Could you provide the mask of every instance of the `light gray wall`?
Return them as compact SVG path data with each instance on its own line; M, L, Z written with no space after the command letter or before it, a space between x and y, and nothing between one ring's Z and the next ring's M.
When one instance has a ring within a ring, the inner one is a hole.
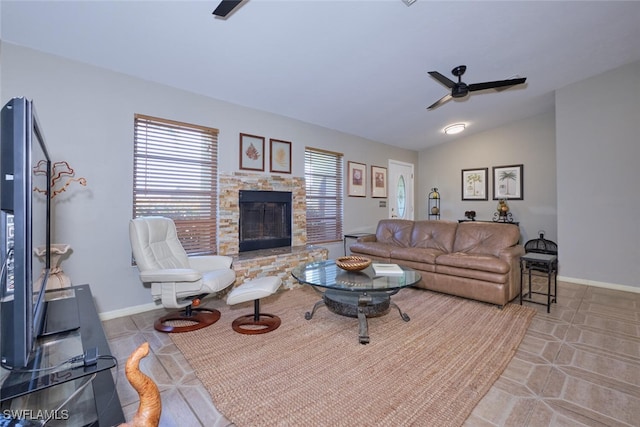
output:
M424 150L419 154L417 201L420 219L427 218L426 199L429 189L435 186L441 190L442 219L460 220L465 210L476 210L480 219L492 216L496 202L461 202L461 169L488 167L524 163L524 201L509 201L515 219L520 222L523 243L536 236L538 230L545 230L548 238L558 243L560 255L560 279L573 282L640 292L640 222L636 221L634 213L640 211L640 171L638 164L640 153L637 124L640 119L640 61L560 89L556 93L555 115L551 112Z
M559 89L556 94L558 205L559 246L562 251L562 274L587 284L594 283L607 286L625 285L640 291L640 221L635 217L640 210L640 140L638 128L640 121L640 61Z
M555 140L555 124L554 111L522 120L488 131L461 138L425 150L419 153L417 204L419 208L419 219L427 219L427 194L432 187L438 187L441 197L441 219L454 220L464 219L464 211L476 210L476 220L492 220L498 202L493 199L493 187L492 168L498 166L523 164L523 200L509 200L508 204L514 220L520 222L521 242L538 237L538 231L544 230L546 238L556 241L557 237L556 207ZM462 169L475 169L488 168L489 182L488 201L462 201Z
M86 189L73 184L65 194L54 199L55 211L54 241L71 244L74 253L61 265L75 284L90 283L101 313L150 303L150 291L139 283L137 271L130 263L130 247L128 237L128 222L132 214L133 117L138 113L219 128L219 171L226 172L238 171L239 133L243 132L267 137L284 140L292 142L292 176L304 176L304 148L308 146L344 153L345 161L352 160L371 165L385 166L389 158L417 164L418 152L400 149L280 116L246 108L83 64L2 42L1 81L2 103L15 96L23 96L33 99L54 161L66 160L75 168L77 176L84 176L89 183ZM374 228L379 219L387 216L386 208L378 208L378 199L345 197L345 231ZM342 241L328 246L332 257L342 255Z

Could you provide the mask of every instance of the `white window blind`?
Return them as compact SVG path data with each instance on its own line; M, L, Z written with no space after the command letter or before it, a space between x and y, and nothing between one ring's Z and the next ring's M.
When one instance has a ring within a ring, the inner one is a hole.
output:
M307 231L307 243L319 243L335 241L341 241L343 237L343 154L332 152L306 147L305 152L305 164Z
M165 216L173 219L176 225L178 236L187 253L192 254L215 254L217 250L216 227L217 189L217 129L136 114L134 120L134 150L133 217L148 216Z

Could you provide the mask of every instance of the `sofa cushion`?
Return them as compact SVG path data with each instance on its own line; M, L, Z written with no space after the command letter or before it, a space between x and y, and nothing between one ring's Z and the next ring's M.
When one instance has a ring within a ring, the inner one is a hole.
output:
M459 252L453 252L455 253L439 255L436 259L436 264L438 265L491 272L494 273L505 274L509 272L510 268L509 264L505 261L491 255L487 255Z
M434 264L436 263L436 258L446 252L433 248L421 248L411 247L407 248L393 247L390 253L390 258L401 261L412 261L421 263Z
M500 284L504 284L508 282L509 278L509 274L501 274L493 272L469 269L470 268L461 268L448 266L436 265L435 267L435 271L439 276L437 277L455 277L461 279L467 279Z
M389 258L391 253L392 249L397 248L397 246L389 244L385 244L377 242L356 242L349 247L352 253L375 256L381 258Z
M499 223L463 222L458 225L454 244L453 248L453 252L462 252L472 254L487 254L499 256L500 250L517 244L520 237L520 231L518 225Z
M376 238L377 242L382 243L405 247L409 247L411 240L411 234L414 222L410 220L392 219L384 219L379 221L376 233Z
M422 274L422 272L436 272L436 265L427 263L420 261L414 261L403 259L390 258L388 261L390 263L395 263L416 270ZM423 276L423 281L425 278Z
M411 246L418 248L431 248L436 249L442 252L452 252L458 223L451 221L422 220L424 221L415 221L411 236Z

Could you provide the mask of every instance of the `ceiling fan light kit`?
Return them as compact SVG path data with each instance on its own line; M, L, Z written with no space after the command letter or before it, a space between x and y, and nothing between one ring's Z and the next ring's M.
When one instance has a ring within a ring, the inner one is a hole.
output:
M465 130L466 126L464 123L457 123L448 126L444 128L444 133L448 135L458 134L459 133Z
M451 93L447 94L426 109L432 110L443 104L453 98L462 98L467 96L471 92L489 89L503 89L525 83L527 77L470 84L463 83L461 79L467 68L464 64L454 68L451 73L459 79L455 82L447 77L436 71L430 71L429 75L448 88L451 89Z

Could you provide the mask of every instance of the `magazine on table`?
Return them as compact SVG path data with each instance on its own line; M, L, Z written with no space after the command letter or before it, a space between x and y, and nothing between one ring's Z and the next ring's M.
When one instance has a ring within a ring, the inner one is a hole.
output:
M396 276L400 276L404 274L404 271L399 265L395 264L373 263L372 266L376 274L377 275Z

